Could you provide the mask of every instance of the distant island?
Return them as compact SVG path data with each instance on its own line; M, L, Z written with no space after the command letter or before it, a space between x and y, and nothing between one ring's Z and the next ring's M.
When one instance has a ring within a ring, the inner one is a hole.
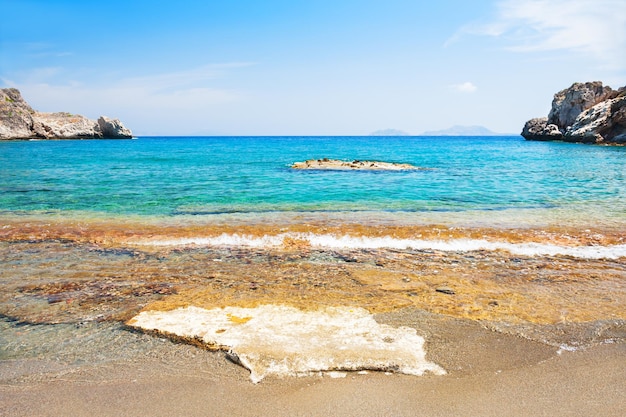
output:
M423 136L500 136L504 134L491 131L485 127L476 125L470 126L455 125L449 128L441 130L433 131L426 131L421 134Z
M416 136L500 136L507 135L509 134L495 132L490 130L485 127L477 125L468 126L456 125L446 129L434 131L426 131ZM372 132L369 136L410 136L412 135L402 130L392 129L385 129Z
M29 104L23 99L19 90L14 88L0 89L0 140L41 139L128 139L132 138L132 132L128 129L117 119L111 119L102 115L98 120L92 120L84 116L65 112L46 113L33 110Z
M547 117L534 118L526 122L521 134L526 140L553 141L560 141L597 144L626 145L626 86L615 90L599 81L578 83L558 92L554 96L551 109Z
M395 129L381 129L383 130L378 130L371 133L370 132L370 136L410 136L410 134L404 131Z

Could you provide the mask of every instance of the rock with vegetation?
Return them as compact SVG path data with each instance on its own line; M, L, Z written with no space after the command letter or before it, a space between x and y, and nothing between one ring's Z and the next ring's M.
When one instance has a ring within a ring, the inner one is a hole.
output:
M12 88L0 89L0 140L23 139L125 139L132 138L132 132L124 126L119 120L102 117L95 121L80 115L76 115L65 112L47 113L34 111L22 97L19 90Z
M570 142L605 144L626 144L626 86L615 90L607 86L603 86L600 81L582 83L575 83L570 87L555 94L548 117L530 119L525 125L521 135L528 140L562 140Z
M24 138L43 135L40 124L38 127L33 118L35 112L22 98L18 89L0 89L0 139Z

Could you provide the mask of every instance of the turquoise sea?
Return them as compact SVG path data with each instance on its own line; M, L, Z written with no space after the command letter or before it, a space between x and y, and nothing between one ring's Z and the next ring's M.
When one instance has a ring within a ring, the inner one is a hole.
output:
M432 222L458 217L480 221L573 221L626 224L626 148L524 141L520 136L501 137L143 137L133 140L10 141L0 143L0 214L65 214L95 216L151 216L171 218L232 215L253 217L260 214L279 216L306 213L316 216L335 215L350 218L361 216L407 222ZM354 172L298 171L288 168L292 162L323 157L348 160L379 160L414 164L426 170L400 172Z
M95 375L110 364L141 363L156 354L170 361L179 348L129 331L125 324L142 310L224 306L289 305L304 309L354 305L370 311L404 314L405 308L434 315L489 323L492 329L567 350L603 343L619 343L625 339L626 262L626 148L526 141L518 136L498 137L143 137L127 140L0 141L0 366L0 385L61 378L70 373ZM322 158L410 163L425 169L405 171L332 171L291 169L293 162ZM399 322L419 329L422 323L405 318Z

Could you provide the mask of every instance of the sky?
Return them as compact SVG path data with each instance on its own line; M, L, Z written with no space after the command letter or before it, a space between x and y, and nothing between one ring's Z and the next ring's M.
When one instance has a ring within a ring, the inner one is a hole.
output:
M416 135L457 125L481 125L500 133L519 133L528 118L547 116L553 95L575 82L598 81L615 88L626 85L626 0L378 0L270 0L136 1L0 0L0 87L17 87L30 105L40 112L66 111L94 118L104 115L119 119L137 135L366 135L380 129L397 129Z

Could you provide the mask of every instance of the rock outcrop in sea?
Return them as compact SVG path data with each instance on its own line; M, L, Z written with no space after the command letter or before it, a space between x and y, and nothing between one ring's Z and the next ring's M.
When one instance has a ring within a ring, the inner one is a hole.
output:
M22 98L20 91L14 88L0 89L0 140L23 139L127 139L132 138L132 132L117 119L112 119L102 116L95 121L86 117L65 112L50 113L38 112L32 109L28 103Z
M313 159L302 162L294 162L290 167L294 169L309 170L358 170L373 171L386 170L390 171L411 170L425 169L410 164L402 163L397 163L377 161L358 161L360 160L347 161L324 158L322 159Z
M555 94L548 117L530 119L525 125L521 134L526 140L540 140L544 141L559 140L570 142L605 144L626 144L626 86L615 90L608 86L603 86L602 82L597 82L575 83L570 87Z

